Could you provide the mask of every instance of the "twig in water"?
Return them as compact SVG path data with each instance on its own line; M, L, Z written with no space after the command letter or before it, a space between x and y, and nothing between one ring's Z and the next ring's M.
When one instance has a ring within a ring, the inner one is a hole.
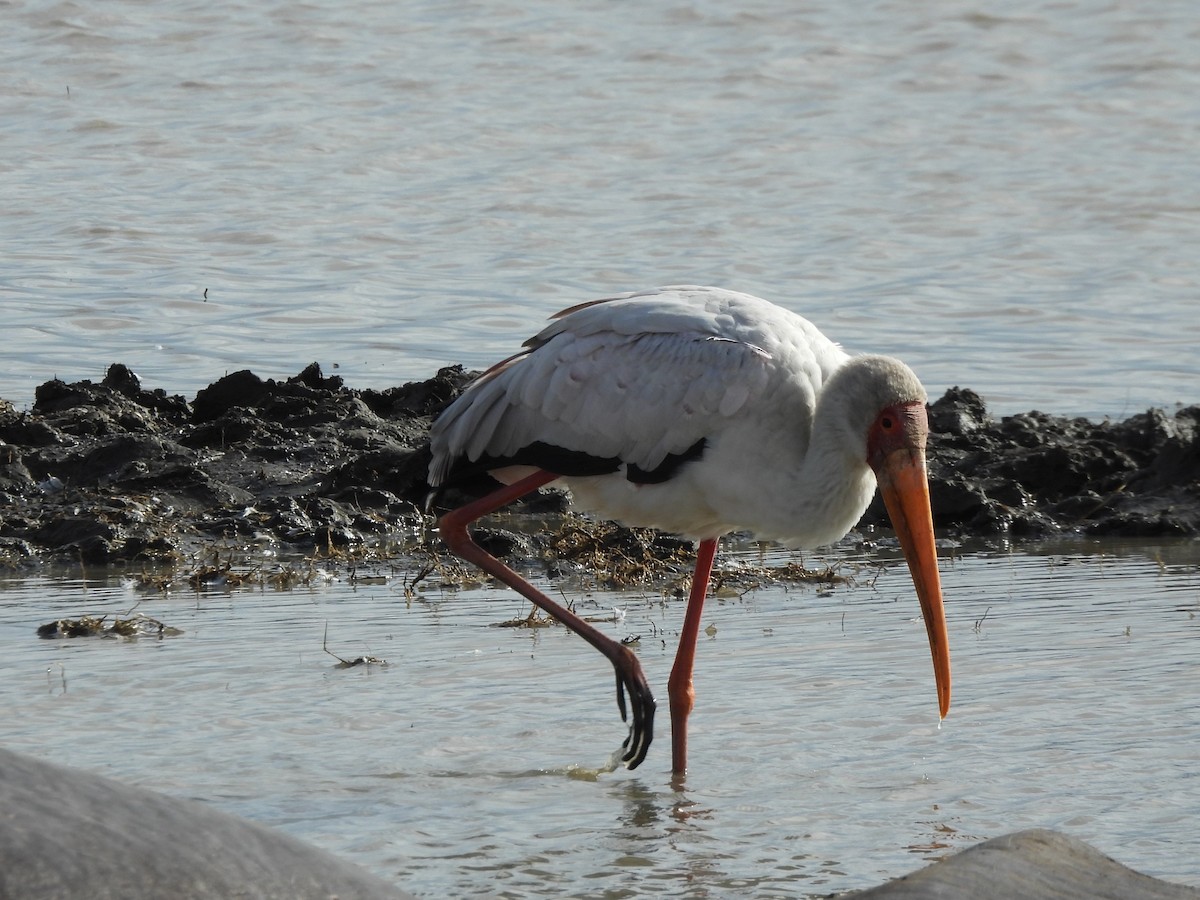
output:
M323 642L323 650L340 662L335 668L350 668L362 665L369 665L374 664L384 666L388 665L387 661L371 656L361 656L353 660L346 660L327 648L327 644L328 622L326 621Z

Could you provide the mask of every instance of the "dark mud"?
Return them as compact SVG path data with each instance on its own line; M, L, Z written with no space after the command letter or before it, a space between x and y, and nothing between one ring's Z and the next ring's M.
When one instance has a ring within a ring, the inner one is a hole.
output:
M38 388L33 408L23 412L0 399L0 566L21 567L46 562L176 564L212 548L248 553L267 546L279 552L385 558L406 546L420 545L431 520L423 514L428 427L432 419L471 377L458 366L444 369L428 380L381 391L351 389L313 364L293 378L277 382L243 371L224 376L191 399L143 388L136 374L118 363L100 383L49 381ZM1037 539L1058 535L1184 536L1200 534L1200 405L1169 413L1154 409L1119 422L1057 417L1037 412L993 419L976 393L956 387L931 405L930 476L936 524L945 536L990 540ZM496 531L488 537L494 552L531 555L531 536ZM612 540L672 556L680 550L678 541L655 541L621 531ZM538 501L543 511L563 509L563 497L550 493ZM878 500L865 517L865 524L887 524Z

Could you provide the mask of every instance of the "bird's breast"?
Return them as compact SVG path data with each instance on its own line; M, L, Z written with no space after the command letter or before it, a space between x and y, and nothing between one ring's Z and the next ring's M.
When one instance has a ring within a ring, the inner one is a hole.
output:
M743 531L799 549L834 544L856 525L876 491L876 479L865 462L825 478L820 466L786 465L761 446L750 448L739 442L713 440L700 458L681 465L670 478L659 483L631 483L625 469L611 474L563 479L579 508L632 526L651 527L697 540Z

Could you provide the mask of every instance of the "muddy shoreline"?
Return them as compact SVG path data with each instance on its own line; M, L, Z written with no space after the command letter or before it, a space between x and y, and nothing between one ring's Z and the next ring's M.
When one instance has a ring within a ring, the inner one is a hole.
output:
M443 369L429 379L381 391L352 389L338 376L326 377L314 362L294 377L276 382L241 370L218 379L191 399L148 388L125 365L113 364L101 382L48 380L37 389L33 406L27 412L0 398L0 568L19 569L54 562L172 565L213 547L249 554L268 546L283 556L322 553L385 558L404 545L419 545L431 520L421 513L427 495L428 423L472 376L458 366ZM932 502L940 536L966 541L1038 540L1067 534L1136 537L1200 535L1200 404L1168 412L1155 408L1121 421L1098 422L1035 412L994 418L976 393L955 387L931 403L930 471ZM534 503L545 512L564 509L562 496L550 492ZM887 524L878 498L863 524ZM512 541L511 552L528 552L522 541Z

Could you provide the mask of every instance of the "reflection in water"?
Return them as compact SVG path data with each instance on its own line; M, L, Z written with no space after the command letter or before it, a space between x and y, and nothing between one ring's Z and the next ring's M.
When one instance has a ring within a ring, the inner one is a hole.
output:
M715 810L687 797L683 791L676 787L654 789L640 779L624 782L612 788L611 795L621 801L623 808L620 823L609 839L616 865L645 868L656 884L690 884L698 887L723 885L725 877L720 864L721 854L713 851L712 840L703 823L711 822L716 814Z

